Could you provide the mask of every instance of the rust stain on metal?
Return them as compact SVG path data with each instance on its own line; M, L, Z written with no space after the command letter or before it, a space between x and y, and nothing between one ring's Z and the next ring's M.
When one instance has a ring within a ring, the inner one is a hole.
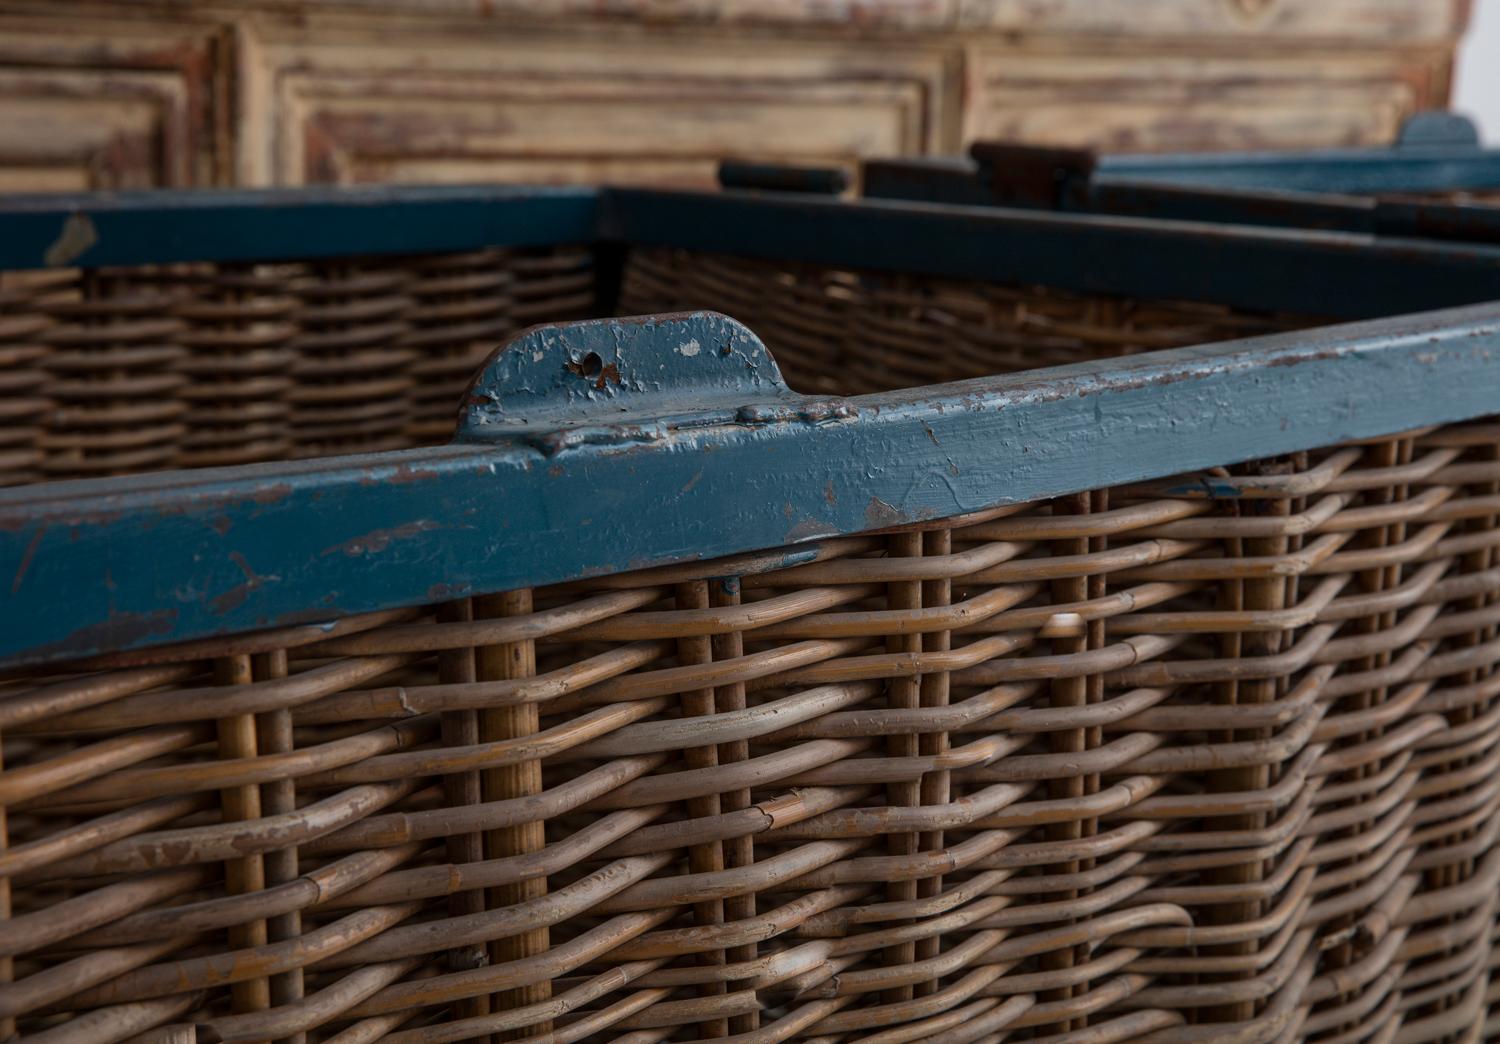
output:
M219 595L210 602L210 608L217 615L222 615L242 605L251 593L263 585L265 581L278 579L274 576L263 576L256 574L242 554L238 552L230 552L229 557L246 577L245 581Z
M403 463L394 469L386 481L392 484L402 484L434 480L439 477L438 472L430 468L422 468Z
M585 379L592 381L596 390L604 390L608 383L621 384L622 378L619 369L614 362L606 364L596 352L590 352L580 360L570 360L564 364L568 372Z
M170 636L179 616L177 609L163 609L145 613L122 613L112 610L106 619L74 631L59 641L35 649L39 656L46 657L55 652L69 653L86 648L116 648L140 643L157 636Z
M256 492L250 499L256 503L266 505L277 503L291 495L292 491L291 484L283 482L268 486Z

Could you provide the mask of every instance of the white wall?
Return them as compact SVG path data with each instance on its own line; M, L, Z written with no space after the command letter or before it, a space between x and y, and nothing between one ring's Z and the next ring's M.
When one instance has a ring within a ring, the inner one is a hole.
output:
M1470 116L1479 124L1483 140L1489 145L1500 146L1500 0L1475 0L1468 32L1459 53L1451 108Z

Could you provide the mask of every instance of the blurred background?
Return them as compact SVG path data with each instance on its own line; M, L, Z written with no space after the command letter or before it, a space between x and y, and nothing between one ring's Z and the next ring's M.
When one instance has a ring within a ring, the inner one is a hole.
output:
M1470 115L1480 127L1482 139L1488 145L1500 144L1500 0L1474 0L1467 30L1460 47L1453 93L1453 108Z
M708 186L723 156L848 165L861 156L954 153L978 137L1134 151L1347 146L1389 142L1405 114L1454 103L1480 117L1490 141L1500 135L1500 29L1495 0L1123 0L305 0L0 2L0 191L371 182L599 181Z

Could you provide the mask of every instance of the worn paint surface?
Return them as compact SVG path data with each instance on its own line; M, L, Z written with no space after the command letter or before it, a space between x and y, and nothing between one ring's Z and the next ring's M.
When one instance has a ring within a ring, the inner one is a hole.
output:
M1495 412L1500 376L1500 304L1133 357L1104 365L1072 366L830 403L785 393L754 342L736 340L723 370L711 367L720 337L740 337L739 328L712 314L531 331L485 369L460 442L444 449L0 490L0 583L7 592L0 660L18 664L303 622L632 568L759 549L1137 480ZM620 367L620 385L570 370L585 348ZM538 443L550 409L559 429L590 430L592 437Z
M612 318L536 327L519 335L486 362L467 393L456 436L460 443L494 443L506 439L519 440L552 455L571 447L632 442L648 444L667 438L678 429L720 423L753 423L756 417L794 416L812 409L816 402L790 392L763 342L739 322L714 312L690 312L618 319ZM836 404L824 404L827 412L836 411Z
M592 242L597 225L597 189L488 186L425 186L261 191L245 190L156 191L10 196L0 200L0 268L125 265L187 261L254 261L339 255L452 251L488 246L521 246Z

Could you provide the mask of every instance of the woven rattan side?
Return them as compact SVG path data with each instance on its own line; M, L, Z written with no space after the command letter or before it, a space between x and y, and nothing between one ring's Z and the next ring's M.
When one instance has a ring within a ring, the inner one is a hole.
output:
M417 303L407 294L412 275L400 266L341 260L310 265L292 284L299 303L294 355L291 423L297 456L316 456L400 448L411 420L413 383L409 370L417 355L403 344L411 331L410 315Z
M40 439L44 473L53 478L106 476L171 467L187 429L184 420L187 406L175 396L188 379L176 369L188 350L177 340L184 324L172 314L182 296L177 288L151 271L125 270L83 273L77 295L47 295L38 306L52 321L43 334L49 350L45 358L49 376L46 392L55 405Z
M225 266L217 270L206 268L183 276L184 298L175 311L185 326L176 337L186 350L176 368L186 379L177 394L186 406L185 421L187 429L174 462L179 467L219 466L288 458L293 444L288 396L293 386L291 343L296 334L294 317L298 303L284 284L285 272L269 266Z
M414 277L408 288L414 303L409 314L411 328L401 340L414 354L410 369L412 380L413 416L407 436L414 445L441 444L452 435L461 389L492 350L512 331L512 275L505 267L503 253L495 249L415 258L408 263Z
M65 666L0 687L7 845L0 858L13 912L0 931L14 981L0 983L0 1011L30 1040L109 1039L192 1024L199 1038L430 1041L554 1034L560 1040L754 1039L759 1040L1445 1040L1500 1033L1494 988L1500 831L1500 567L1496 566L1500 425L1481 421L820 543L796 566L773 554L695 563Z
M620 310L625 314L708 308L733 316L754 329L776 356L791 387L809 393L867 394L986 376L1001 372L1067 364L1171 347L1207 343L1308 324L1307 318L1253 315L1192 302L1146 301L1072 293L1044 287L1019 287L909 275L827 269L676 250L642 250L631 253L623 281Z
M299 457L444 444L451 436L464 390L478 365L516 329L533 323L582 317L594 313L599 299L592 254L581 247L478 251L298 264L201 264L100 271L0 272L0 485L282 460Z
M70 272L56 273L0 273L0 486L19 485L40 480L44 452L40 442L51 404L47 396L48 377L45 362L47 347L44 334L52 321L46 310L47 299L65 295L75 276Z

